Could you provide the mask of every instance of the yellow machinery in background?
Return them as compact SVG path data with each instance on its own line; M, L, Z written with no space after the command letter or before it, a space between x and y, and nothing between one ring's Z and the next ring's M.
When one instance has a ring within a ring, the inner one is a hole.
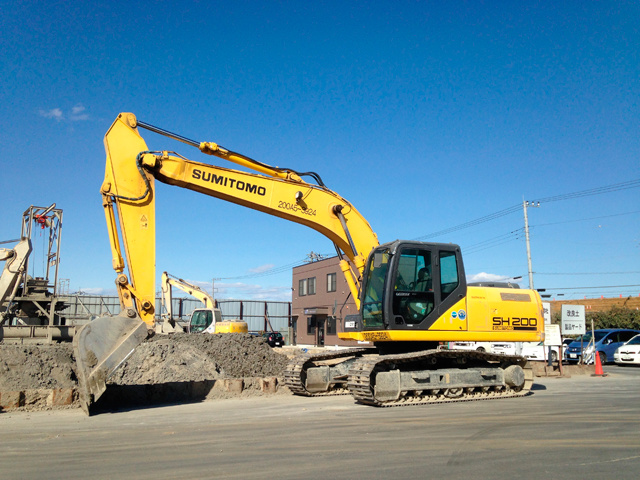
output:
M177 326L173 316L172 287L176 287L201 301L205 307L194 309L191 313L186 332L211 334L228 333L248 333L248 326L246 322L239 320L223 320L221 310L217 307L213 297L196 285L184 280L163 272L161 280L162 301L165 311L162 315L164 319L162 325L156 325L156 330L160 329L161 333L170 333L183 330Z

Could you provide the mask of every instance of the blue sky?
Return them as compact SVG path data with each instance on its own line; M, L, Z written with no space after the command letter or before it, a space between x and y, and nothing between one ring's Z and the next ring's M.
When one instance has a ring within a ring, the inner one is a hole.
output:
M0 92L0 157L2 164L0 241L19 236L22 212L32 205L47 206L54 202L64 210L60 277L70 279L70 291L113 293L114 278L99 189L104 175L103 135L119 112L132 111L142 120L199 141L213 141L265 163L319 173L328 186L352 202L370 223L382 242L400 238L459 243L469 279L523 277L522 286L528 286L523 210L437 237L429 236L523 203L640 179L640 5L636 2L249 2L1 2L0 33L2 88ZM157 188L158 270L207 284L215 277L218 298L289 300L291 294L291 266L312 252L333 253L333 244L311 229L161 183ZM535 287L552 289L567 298L640 294L640 187L629 188L546 203L528 211ZM215 161L191 148L142 131L150 148L175 150L194 160ZM36 251L45 239L37 237Z

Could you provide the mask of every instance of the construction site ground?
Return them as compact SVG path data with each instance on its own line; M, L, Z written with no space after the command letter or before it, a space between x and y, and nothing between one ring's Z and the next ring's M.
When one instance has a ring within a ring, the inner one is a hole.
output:
M104 479L123 478L141 480L224 478L229 479L407 479L438 478L528 480L544 478L637 480L640 469L639 408L640 368L605 365L606 378L580 374L567 378L537 377L530 395L519 398L378 409L356 403L348 396L306 398L292 395L278 395L228 398L211 401L127 409L88 417L79 409L39 411L13 411L0 413L2 479Z
M205 401L226 398L291 394L283 382L284 371L290 358L301 353L302 349L294 347L270 348L262 338L246 334L196 335L173 334L169 335L157 335L140 345L116 372L107 381L107 390L94 406L94 411L119 409L146 405ZM0 411L80 408L72 343L58 343L41 345L17 344L0 344ZM558 366L550 367L534 361L534 373L539 376L561 376ZM567 376L593 373L593 366L564 366L562 376Z

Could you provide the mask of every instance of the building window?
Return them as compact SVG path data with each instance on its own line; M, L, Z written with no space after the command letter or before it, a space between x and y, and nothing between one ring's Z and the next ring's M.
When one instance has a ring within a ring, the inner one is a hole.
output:
M307 317L307 334L310 335L315 335L316 329L316 317L314 316L309 316L311 317Z
M314 295L316 294L316 277L311 277L313 278L303 279L299 280L299 285L298 294L299 296Z
M326 334L329 335L336 335L336 318L331 316L328 316L326 322Z
M327 292L335 292L337 288L336 273L329 273L331 274L327 274Z

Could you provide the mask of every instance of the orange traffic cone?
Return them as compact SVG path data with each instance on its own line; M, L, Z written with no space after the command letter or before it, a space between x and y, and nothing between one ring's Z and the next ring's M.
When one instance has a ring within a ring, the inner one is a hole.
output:
M599 352L595 350L594 354L595 358L595 374L592 374L592 376L603 376L601 377L607 376L607 374L603 372L602 364L600 358Z

